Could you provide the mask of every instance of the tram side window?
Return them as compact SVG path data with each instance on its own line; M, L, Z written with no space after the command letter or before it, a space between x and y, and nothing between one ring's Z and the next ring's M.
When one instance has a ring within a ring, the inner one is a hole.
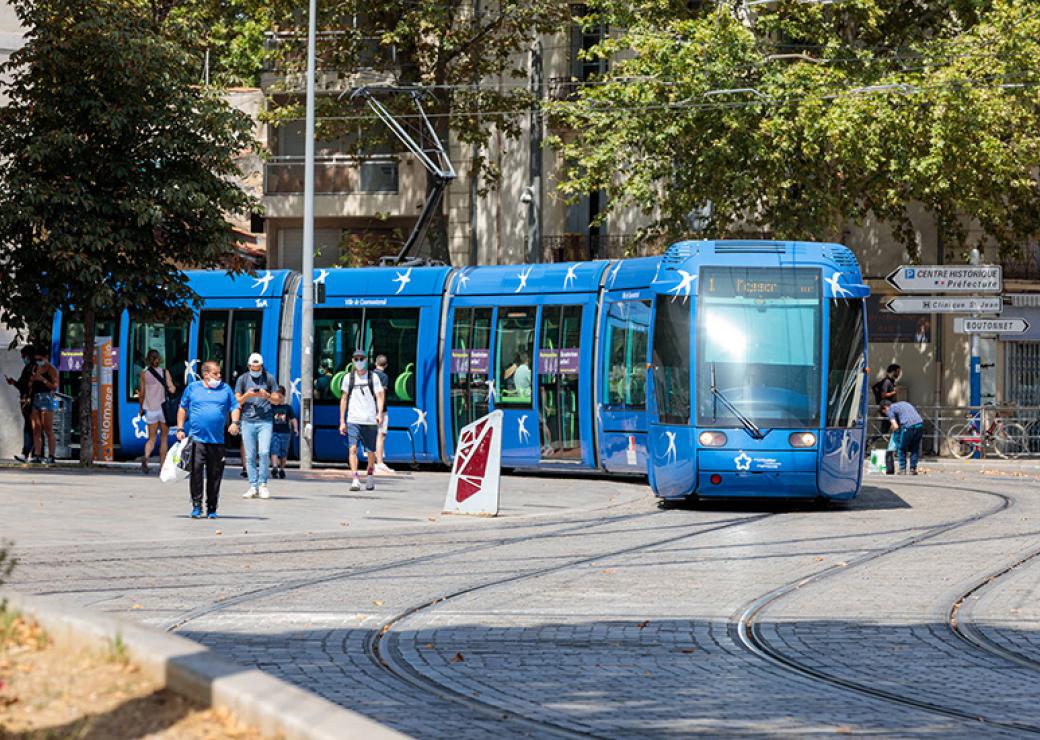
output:
M137 399L141 373L144 369L147 354L152 350L156 350L160 356L160 367L168 369L173 380L179 390L183 389L185 363L188 359L188 325L184 322L167 324L161 323L140 323L133 321L130 326L131 375L128 379L128 400L133 401Z
M690 301L675 301L672 296L660 295L657 299L652 344L652 355L655 395L660 421L665 424L688 425L690 420L690 366L691 362L690 341Z
M261 348L262 315L261 311L243 311L235 310L232 315L231 348L229 361L230 371L225 370L225 380L234 385L238 377L248 371L248 356L255 352L260 352ZM268 356L265 360L267 370L272 373L277 366L277 358Z
M350 362L353 350L362 346L363 311L359 309L319 309L315 311L314 326L315 334L314 349L316 360L314 367L314 398L320 402L339 403L331 390L334 377L346 368Z
M830 302L830 344L828 370L827 427L852 427L860 420L865 384L864 371L865 367L863 305L863 300L835 299Z
M387 405L414 405L416 396L419 308L398 309L365 309L365 346L368 350L370 367L374 365L375 358L379 355L386 355L388 362L387 371L389 382L385 397Z
M613 302L608 308L606 330L607 373L604 379L605 388L602 395L608 406L616 409L645 410L646 394L646 366L650 312L650 301Z
M535 326L537 309L533 307L499 307L496 340L496 406L532 408L532 360L535 344Z

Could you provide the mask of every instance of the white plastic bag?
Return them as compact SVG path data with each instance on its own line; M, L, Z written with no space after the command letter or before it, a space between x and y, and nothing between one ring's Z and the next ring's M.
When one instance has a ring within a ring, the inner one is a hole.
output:
M169 449L160 472L160 481L166 483L182 480L189 476L189 471L181 469L179 466L181 452L191 440L188 437L183 440L174 443Z

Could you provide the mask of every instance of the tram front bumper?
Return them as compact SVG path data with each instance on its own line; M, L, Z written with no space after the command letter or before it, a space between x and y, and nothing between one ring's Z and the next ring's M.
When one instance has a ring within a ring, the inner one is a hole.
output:
M700 497L761 497L788 498L815 497L819 494L816 468L818 459L816 450L702 450L698 454L698 474L696 492Z

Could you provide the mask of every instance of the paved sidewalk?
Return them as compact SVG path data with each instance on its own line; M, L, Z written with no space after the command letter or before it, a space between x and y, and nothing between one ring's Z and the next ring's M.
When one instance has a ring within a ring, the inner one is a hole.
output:
M226 472L221 491L218 521L192 521L187 481L163 484L136 471L106 470L85 471L77 468L28 468L0 468L0 536L26 546L147 541L179 541L188 538L211 538L218 529L224 537L351 532L387 529L404 525L481 527L475 518L441 514L449 480L448 473L419 472L377 477L375 491L350 492L348 471L289 472L286 480L270 481L271 499L241 499L248 485L234 467ZM506 521L525 516L554 514L567 509L610 506L625 501L651 497L646 486L587 478L560 479L552 486L535 477L503 478L500 519Z
M953 601L989 573L1039 546L1040 496L1029 467L952 469L932 465L918 478L869 476L862 495L849 506L833 508L739 503L661 510L642 484L612 480L523 477L504 479L505 516L495 520L440 516L447 475L427 472L383 486L374 495L347 493L344 481L278 481L272 501L243 501L232 479L223 519L215 523L186 520L186 496L129 475L0 471L0 518L5 536L16 535L22 562L10 586L24 592L56 594L190 637L244 666L254 666L411 735L452 738L579 733L615 737L685 733L791 736L820 733L958 737L1021 735L1001 724L1011 717L1040 732L1040 713L1033 707L1037 675L953 637L946 620ZM970 616L995 639L1035 657L1040 619L1040 556L986 589ZM791 660L848 686L765 660L747 647L740 633L741 614L764 595L790 584L793 590L755 618L764 640ZM909 698L903 703L848 688L862 683Z

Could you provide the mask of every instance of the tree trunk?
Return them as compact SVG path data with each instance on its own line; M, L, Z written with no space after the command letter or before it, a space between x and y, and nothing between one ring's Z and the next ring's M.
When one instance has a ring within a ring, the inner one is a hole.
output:
M86 309L83 314L84 333L83 338L83 360L81 374L81 383L79 392L80 426L80 464L86 466L93 465L94 445L92 423L92 385L91 380L93 373L95 361L96 325L96 315L93 309Z

